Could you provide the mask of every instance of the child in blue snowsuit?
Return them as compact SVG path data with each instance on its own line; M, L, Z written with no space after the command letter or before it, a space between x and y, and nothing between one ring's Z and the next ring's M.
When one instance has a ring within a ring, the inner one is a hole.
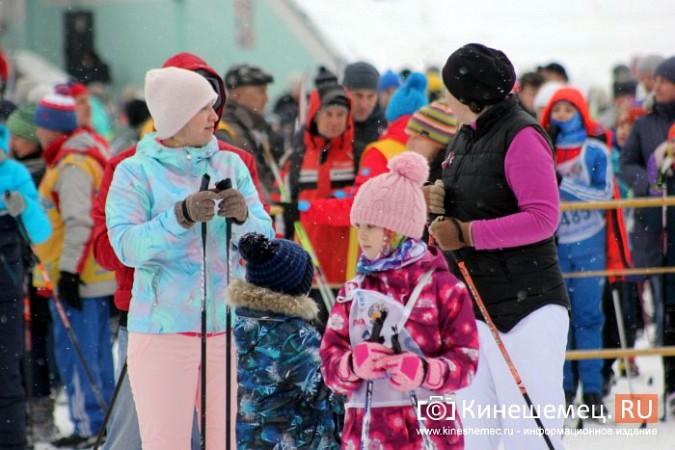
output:
M238 406L236 430L238 449L326 449L337 448L333 435L334 429L329 391L325 385L320 370L321 362L319 351L321 337L311 322L317 321L318 307L308 295L312 284L314 269L309 255L296 243L282 239L269 240L259 233L248 233L239 240L238 248L246 263L246 280L233 280L228 289L227 301L235 308L236 318L234 336L237 347Z
M560 196L562 201L599 201L611 199L613 194L613 181L612 168L608 150L602 141L590 138L600 130L591 120L587 103L580 91L571 87L565 87L558 90L551 99L542 116L542 124L554 138L556 149L556 168L561 177ZM563 211L557 233L559 263L563 273L606 270L606 227L604 210L579 210L575 211ZM572 307L572 317L568 340L568 349L598 350L602 348L602 331L604 316L601 307L602 295L605 281L605 277L584 277L565 280ZM590 407L595 406L597 411L602 402L602 359L591 359L578 361L578 371L583 391L583 402ZM564 368L564 388L567 401L571 402L575 396L578 381L570 361L566 361Z

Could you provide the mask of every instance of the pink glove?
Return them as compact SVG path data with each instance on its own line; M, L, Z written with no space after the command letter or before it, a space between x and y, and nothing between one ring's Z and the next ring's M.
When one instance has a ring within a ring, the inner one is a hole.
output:
M377 367L377 363L382 359L392 354L394 352L389 348L379 343L363 342L353 348L352 357L353 371L358 377L364 380L383 378L386 374L385 368Z
M425 363L421 358L414 354L409 352L386 357L378 362L377 367L384 369L390 376L390 382L395 389L406 392L416 389L423 383L426 373Z

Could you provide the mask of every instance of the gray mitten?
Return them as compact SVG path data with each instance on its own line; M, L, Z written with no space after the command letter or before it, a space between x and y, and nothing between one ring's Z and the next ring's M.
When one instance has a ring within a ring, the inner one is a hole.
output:
M191 194L182 201L176 203L174 207L175 214L180 225L185 228L189 228L197 222L206 222L211 220L215 214L215 207L218 196L214 191L201 191Z
M219 200L218 209L218 215L222 217L231 218L237 223L240 224L246 220L248 216L248 209L245 198L240 192L235 189L228 189L220 192L218 195Z
M16 191L7 192L4 197L4 201L7 210L9 214L13 217L17 217L26 209L26 205L25 200L23 196L20 192Z

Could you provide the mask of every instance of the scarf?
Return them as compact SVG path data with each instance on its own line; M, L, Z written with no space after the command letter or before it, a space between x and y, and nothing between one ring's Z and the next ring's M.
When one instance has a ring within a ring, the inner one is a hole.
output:
M564 122L559 121L551 117L551 123L559 128L560 130L556 140L556 145L564 145L568 146L573 145L581 145L586 139L588 134L582 119L581 114L577 111L572 118Z
M389 230L385 230L385 237L388 236L387 232L394 234L394 240L391 236L376 259L372 260L367 259L363 254L359 257L356 269L357 273L366 275L370 273L398 269L417 261L423 257L426 253L427 247L421 240L417 240L403 236ZM400 237L397 243L395 239L396 235Z

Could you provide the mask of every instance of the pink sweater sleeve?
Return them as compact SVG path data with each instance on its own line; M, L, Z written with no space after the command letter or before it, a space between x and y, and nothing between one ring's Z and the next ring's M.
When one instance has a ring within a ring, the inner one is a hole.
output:
M532 127L526 127L515 136L507 152L505 160L505 171L507 182L517 199L520 212L507 216L495 219L472 221L472 236L475 248L479 250L485 250L514 247L535 243L552 236L557 228L559 220L559 196L555 173L554 161L545 139Z

